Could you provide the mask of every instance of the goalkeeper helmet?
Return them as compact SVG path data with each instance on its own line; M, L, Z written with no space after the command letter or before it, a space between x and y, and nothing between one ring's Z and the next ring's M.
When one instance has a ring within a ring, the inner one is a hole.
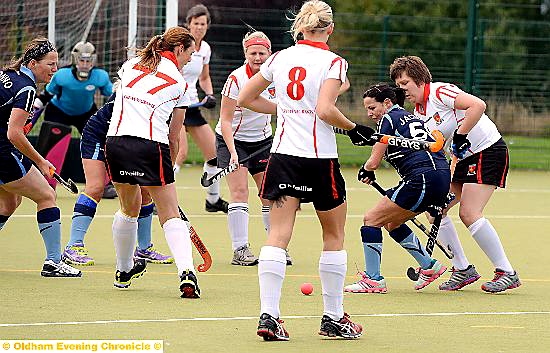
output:
M72 65L76 67L77 76L84 79L88 78L89 74L95 63L96 58L95 49L94 45L89 42L85 42L81 41L76 44L73 48L71 52Z

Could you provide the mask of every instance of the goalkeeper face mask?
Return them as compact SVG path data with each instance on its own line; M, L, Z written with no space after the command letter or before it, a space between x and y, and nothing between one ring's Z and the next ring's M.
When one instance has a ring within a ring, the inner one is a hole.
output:
M84 79L88 78L89 74L95 63L96 57L95 51L95 47L91 43L87 42L80 42L75 45L72 51L72 63L75 67L77 72L77 76Z

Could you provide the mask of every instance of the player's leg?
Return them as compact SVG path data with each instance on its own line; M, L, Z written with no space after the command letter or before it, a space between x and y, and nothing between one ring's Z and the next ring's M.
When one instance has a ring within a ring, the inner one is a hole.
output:
M17 208L21 204L22 198L21 196L5 191L0 185L0 231L4 227L8 220L10 216L14 213Z
M216 174L219 170L216 159L215 137L214 133L208 124L205 124L197 126L187 126L188 131L201 152L206 162L204 164L203 169L207 174L209 178ZM220 185L218 181L207 187L207 192L205 205L205 209L209 212L216 212L221 211L227 213L228 211L228 203L221 198L220 191Z
M142 188L141 193L142 200L141 203L141 207L138 219L138 227L137 246L133 257L144 259L148 262L160 264L170 264L174 262L173 256L163 254L154 247L152 241L152 224L154 204L151 197L147 191Z
M184 125L180 131L178 150L178 153L176 159L174 167L174 171L175 173L179 173L182 165L185 161L187 159L188 153L188 144L186 127Z
M37 216L38 226L44 242L46 250L46 260L42 270L41 275L45 277L79 277L82 275L80 271L71 267L61 261L61 232L60 211L56 204L55 197L55 191L49 187L43 176L36 167L32 166L29 168L23 162L22 168L27 171L25 175L19 179L2 185L3 190L9 193L20 195L34 201L37 205Z

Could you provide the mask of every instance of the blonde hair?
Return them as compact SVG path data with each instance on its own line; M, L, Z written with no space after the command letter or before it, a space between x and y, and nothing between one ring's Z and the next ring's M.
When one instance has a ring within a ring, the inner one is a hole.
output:
M298 14L294 18L290 31L292 34L294 39L297 40L299 34L307 31L324 30L333 23L333 15L331 7L323 1L317 0L309 0L303 4Z
M264 32L260 31L254 31L252 32L248 32L244 37L242 41L242 43L243 51L246 53L247 46L246 48L245 43L250 40L255 38L262 39L268 42L269 44L269 48L267 48L271 53L271 42L267 35Z
M182 27L171 27L166 30L163 35L159 35L155 36L150 40L145 48L138 51L138 54L141 59L139 65L154 71L157 67L161 60L161 53L164 51L173 51L176 46L183 45L184 49L188 49L195 40L188 30Z

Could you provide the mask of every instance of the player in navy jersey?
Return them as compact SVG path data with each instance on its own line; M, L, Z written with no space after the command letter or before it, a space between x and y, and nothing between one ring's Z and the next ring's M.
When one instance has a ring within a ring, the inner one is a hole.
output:
M345 287L345 292L364 293L383 293L387 291L386 282L380 271L382 248L382 226L387 229L391 237L413 256L420 266L418 271L420 275L414 287L418 290L423 288L440 276L447 269L440 262L430 257L414 233L404 222L425 211L431 206L441 207L445 203L449 189L450 175L449 167L443 152L415 151L411 149L378 143L374 146L370 157L358 172L358 180L371 184L375 179L375 172L383 158L394 167L402 179L397 186L390 188L376 206L366 212L360 232L363 245L366 270L360 273L360 281ZM405 97L404 91L384 84L370 86L363 95L363 102L369 117L377 123L377 133L429 141L435 141L430 135L422 120L402 108Z
M46 38L38 38L31 41L27 46L22 57L14 61L0 72L0 214L0 229L2 229L9 218L20 204L23 196L37 203L37 218L39 229L45 243L46 257L41 273L45 277L80 277L82 273L61 261L61 234L60 211L56 204L55 191L50 188L42 175L52 175L56 168L35 150L24 134L25 124L29 122L33 112L33 103L36 93L36 84L49 82L57 69L58 55L54 46Z
M451 190L457 197L450 205L449 209L459 202L459 217L479 246L487 256L495 268L493 280L483 283L481 289L487 292L495 293L519 287L521 282L506 254L497 232L489 220L483 216L483 211L497 187L505 188L509 162L508 148L496 126L485 113L486 103L481 99L462 90L453 84L442 82L432 82L432 76L426 64L417 56L397 57L390 67L390 77L397 85L405 90L408 100L415 105L414 114L424 121L428 129L441 131L446 140L446 144L453 156L454 173L452 177ZM450 279L439 286L441 290L457 290L476 281L481 277L474 265L470 264L464 252L454 225L451 219L445 215L441 222L438 236L443 246L450 248L454 255L452 259L453 268Z
M94 261L84 244L84 238L95 215L97 206L101 200L104 193L104 182L106 175L104 147L113 109L113 103L117 94L112 94L106 104L90 117L83 130L80 145L82 161L86 182L84 191L78 197L74 207L71 228L70 238L63 253L64 261L71 264L87 266L94 265ZM151 198L147 192L142 189L142 205L138 221L138 244L134 256L145 259L150 262L168 264L173 263L173 258L157 251L151 242L151 230L152 214L154 205Z

